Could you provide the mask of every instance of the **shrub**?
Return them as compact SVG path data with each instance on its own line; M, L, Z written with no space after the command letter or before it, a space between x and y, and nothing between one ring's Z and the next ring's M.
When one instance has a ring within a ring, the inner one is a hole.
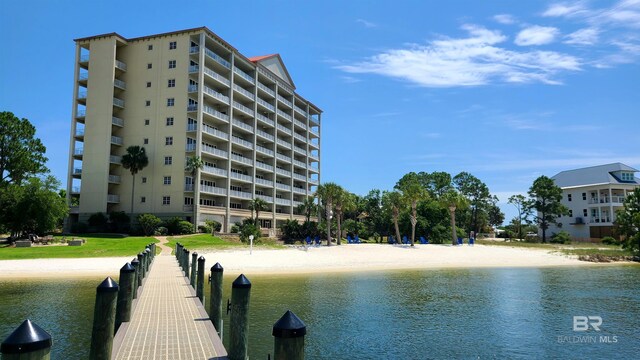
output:
M163 226L167 228L168 234L169 234L173 235L180 234L179 223L184 220L178 217L174 217L164 221Z
M571 238L568 232L564 231L560 231L559 233L555 233L551 236L550 243L565 244L567 244L571 242Z
M232 224L230 231L232 233L238 233L240 230L241 224L237 223L233 225Z
M152 214L140 214L137 219L146 237L152 235L150 234L155 234L156 230L162 223L161 219L156 216Z
M123 211L113 212L109 213L109 220L111 224L111 231L116 232L128 232L130 228L130 217Z
M206 220L205 223L205 225L212 229L209 232L212 234L217 231L218 233L221 229L221 223L218 222L214 220Z
M101 212L99 212L91 215L88 220L88 224L92 231L97 232L103 232L105 231L107 226L108 220L107 216Z
M283 222L280 227L281 228L283 240L287 243L293 243L297 240L301 238L301 227L297 220L292 219L288 219Z
M180 221L179 221L177 226L178 228L177 234L183 235L184 234L192 234L193 232L193 224L187 221L182 220Z
M199 225L198 227L198 231L201 233L211 234L212 232L212 228L210 226L206 225Z
M158 236L162 236L167 235L168 231L166 227L165 227L160 226L156 228L154 232L154 235Z
M239 228L240 232L240 240L245 243L249 242L249 236L252 235L254 236L254 244L259 242L261 232L260 230L251 219L245 219L242 224Z
M607 237L602 238L602 244L611 245L621 245L621 241L614 238L610 236L605 236Z

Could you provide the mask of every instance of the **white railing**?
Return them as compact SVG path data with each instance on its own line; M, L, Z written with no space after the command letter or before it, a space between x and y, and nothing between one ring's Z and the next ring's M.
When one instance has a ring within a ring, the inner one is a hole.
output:
M190 49L190 54L198 53L199 51L199 46L195 45L196 46L191 46Z
M124 108L125 103L124 100L116 98L113 98L113 105L123 108Z
M234 190L230 190L229 193L231 197L241 198L246 199L252 199L252 194L248 192Z
M71 193L72 193L76 194L81 192L81 187L79 186L74 186L73 188L72 186Z
M86 100L87 96L87 91L82 91L78 92L78 100Z
M277 109L277 114L282 117L290 121L292 121L292 117L288 114L279 109Z
M119 79L114 79L114 86L115 86L121 89L126 90L126 83L123 81Z
M85 132L84 128L77 128L75 132L75 135L76 137L80 137L84 136L84 132Z
M110 163L117 164L121 164L121 156L114 155L110 155L109 159Z
M197 92L198 90L198 85L194 84L190 84L189 86L188 84L188 92L193 93L193 92Z
M236 84L234 84L233 87L233 89L246 97L252 100L256 99L255 98L254 94L250 92Z
M222 75L206 67L204 67L204 73L210 77L228 86L230 85L230 80L227 79Z
M262 195L256 194L255 197L264 200L264 201L269 203L273 203L273 198L272 196Z
M269 140L273 142L275 139L275 137L273 135L269 134L266 132L262 130L257 129L256 132L256 134L263 137L264 138Z
M112 144L121 145L123 144L123 139L121 137L115 136L111 136L111 142Z
M319 149L320 148L319 143L317 143L313 141L309 141L308 144L311 148L312 147L316 149Z
M229 97L222 94L206 86L203 86L203 92L221 101L226 104L229 104Z
M82 156L83 154L83 148L77 148L79 149L74 149L74 155L77 156Z
M217 137L226 140L228 140L229 136L228 133L221 131L206 124L204 124L203 127L203 132Z
M276 158L287 162L291 162L292 158L283 154L277 153L275 154Z
M305 175L302 175L294 172L292 175L293 178L301 181L306 181L306 179L307 179Z
M304 136L297 133L294 133L294 138L295 138L303 142L307 142L307 138Z
M277 100L291 107L293 106L292 102L286 99L280 95L277 95Z
M317 136L319 136L319 130L315 128L311 128L310 126L309 131Z
M280 183L276 183L276 188L287 191L289 191L291 190L291 186L284 184Z
M76 115L77 118L85 117L86 115L86 109L81 109L83 110L77 110Z
M195 151L196 147L196 144L186 144L185 146L185 150L188 152Z
M309 115L309 120L314 123L318 125L319 125L319 119L312 117L314 116Z
M275 97L275 91L269 88L265 85L259 82L257 83L257 87L267 93L273 97Z
M88 80L88 73L80 73L79 76L79 81L84 81Z
M309 183L317 185L320 182L316 179L309 178L308 181Z
M273 112L275 111L275 106L262 99L259 97L257 97L256 100L259 105L261 105L269 110Z
M240 120L234 118L233 120L232 118L232 124L241 128L248 131L248 132L253 133L253 129L254 130L252 126L243 122Z
M119 60L115 60L115 67L121 70L126 71L127 69L127 67L125 63Z
M308 155L310 158L315 159L317 160L318 158L318 154L315 154L311 152L309 152Z
M294 105L294 110L301 114L306 118L308 115L306 111L302 109L297 106Z
M277 124L276 128L282 131L286 134L288 135L292 135L292 131L286 127L280 124Z
M226 158L228 157L228 153L226 151L218 149L212 146L205 143L202 143L202 151L207 153L221 157Z
M291 205L291 200L279 198L276 198L275 200L276 204L280 205L284 205L287 206Z
M281 139L277 139L276 142L280 145L286 148L291 149L291 145L290 143L285 141Z
M194 189L194 184L185 184L184 189L184 191L193 191Z
M119 195L112 194L108 194L107 202L108 201L110 203L118 203L120 202L120 198Z
M112 124L115 125L122 127L124 126L124 120L120 118L116 117L112 117Z
M231 157L232 160L249 165L252 165L252 160L243 156L235 155L237 154L232 154Z
M253 84L255 83L255 79L250 75L236 67L234 67L233 70L233 72L239 75L243 78L249 82Z
M226 196L227 192L227 189L218 187L201 184L200 185L200 191L203 192L213 194Z
M306 194L306 190L304 188L300 187L298 187L294 186L293 189L294 192L297 193L302 194Z
M203 107L203 112L215 117L223 121L228 122L229 120L229 116L220 112L209 106L205 105Z
M88 62L90 58L90 55L88 54L84 55L81 55L80 58L80 62Z
M271 126L275 126L275 121L272 120L265 116L261 114L256 114L256 118L260 121Z
M254 116L254 111L251 109L247 107L236 101L234 101L233 104L234 107L242 111L251 116Z
M307 128L306 124L305 124L298 120L294 119L293 121L295 125L299 126L300 127L305 130L307 129Z
M319 173L319 168L314 166L310 166L312 165L308 166L308 169L310 172Z
M187 124L187 128L186 131L196 131L197 129L197 124L195 123L191 124Z
M230 174L232 176L230 176L231 178L239 180L248 182L252 182L253 180L254 179L250 176L238 173L232 171Z
M291 172L280 168L276 168L276 173L277 173L284 176L290 177L292 173Z
M203 172L211 174L220 176L225 177L227 176L227 170L222 169L215 167L205 165L204 167L203 165Z
M274 155L274 151L266 148L262 146L258 145L256 145L256 150L261 152L267 155L272 156Z
M255 183L261 185L269 187L272 187L273 185L273 181L264 179L256 178L255 181Z
M232 136L232 142L248 148L253 149L253 143L250 142L236 136Z
M205 54L223 66L229 69L231 68L231 64L220 56L211 50L206 48L205 49Z
M188 70L190 74L191 73L197 73L199 70L199 65L190 65Z
M269 171L273 171L274 167L261 161L256 161L256 167L261 169Z
M117 184L121 182L121 177L118 175L110 175L112 174L108 175L108 181L111 183L115 183Z
M307 151L304 149L294 145L294 151L295 151L306 156L307 155Z
M298 166L306 169L307 168L307 164L301 161L297 160L293 159L295 160L293 160L294 164Z

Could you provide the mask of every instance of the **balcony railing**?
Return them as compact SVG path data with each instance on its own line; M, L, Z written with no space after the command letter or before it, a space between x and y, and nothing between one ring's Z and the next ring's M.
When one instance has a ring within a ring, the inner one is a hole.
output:
M261 161L256 161L256 167L264 170L272 172L274 168L274 167Z
M232 154L231 157L232 160L248 165L252 165L252 160L243 156L235 155L237 154Z
M123 108L124 108L125 104L124 100L116 98L113 98L113 105L116 106Z
M78 79L80 81L87 81L88 79L88 73L80 73Z
M276 185L275 185L277 189L286 190L284 191L289 191L291 190L291 186L284 184L280 183L276 183Z
M84 136L84 132L85 132L84 128L76 128L75 135L77 137L82 137Z
M76 118L84 118L86 115L86 109L80 109L82 110L77 110L76 113Z
M289 107L293 107L293 106L292 102L279 95L277 96L277 100L283 103Z
M291 200L280 198L276 198L275 200L276 204L280 205L289 206L291 205Z
M234 101L233 104L234 107L242 111L251 116L254 116L254 111L246 106L245 106L240 103L236 101Z
M84 54L86 55L81 55L80 58L80 62L82 63L89 62L90 57L89 54Z
M278 139L276 140L277 144L278 144L286 148L291 149L291 144L288 142L281 139Z
M86 100L87 96L87 91L82 91L78 92L78 100Z
M220 176L225 177L227 176L227 170L221 169L216 167L208 166L204 165L206 166L203 166L203 172L211 174Z
M301 161L297 160L293 159L294 165L296 165L305 169L307 168L307 164Z
M283 132L288 135L292 135L292 131L286 127L280 124L277 124L277 129L281 130Z
M211 50L206 48L205 49L205 54L209 57L223 66L228 69L232 68L231 67L231 64L220 56Z
M250 92L236 84L234 84L233 87L233 89L246 97L252 100L256 99L255 98L254 94Z
M203 143L201 148L203 152L221 157L226 158L228 157L228 153L226 151L218 149L210 145Z
M257 83L257 87L273 97L275 97L275 91L269 88L265 85L259 82Z
M287 120L292 121L292 119L291 115L288 114L279 109L278 108L277 113L278 115L283 118Z
M310 115L309 116L309 120L314 123L318 125L319 125L320 122L319 119L316 118Z
M293 121L295 125L300 127L305 130L307 129L307 126L305 124L298 120L294 119Z
M203 86L203 91L204 93L213 97L221 101L226 104L229 104L229 97L218 92L206 86Z
M256 114L256 118L260 121L273 127L274 125L275 127L275 121L272 120L265 116L261 114Z
M304 115L305 119L308 115L307 112L301 108L297 106L294 106L294 110L299 113L303 115Z
M275 111L275 106L262 99L259 97L258 96L256 100L258 104L264 107L273 112Z
M118 195L112 194L108 194L107 201L109 203L119 203L120 201L120 196Z
M220 112L209 106L205 105L204 107L203 105L203 112L217 118L218 119L228 123L229 120L229 116Z
M306 179L307 179L305 175L302 175L294 172L292 175L293 178L301 181L306 181Z
M288 162L290 163L292 159L290 159L292 158L283 154L277 153L275 155L277 159Z
M272 156L274 155L274 151L259 145L256 145L256 150L262 152L262 153L267 155Z
M615 195L610 197L608 196L603 196L599 198L592 198L589 200L589 204L598 204L619 203L624 203L625 199L625 196L621 196Z
M245 123L240 120L234 118L233 120L232 118L232 123L233 125L241 128L251 133L253 133L253 127L250 125Z
M184 191L189 191L189 192L193 191L194 187L194 184L185 184L184 189Z
M83 154L83 148L76 148L78 149L74 149L74 156L82 156Z
M308 182L312 184L316 185L320 182L316 179L310 178L309 177Z
M278 168L276 168L276 173L284 176L291 177L291 172L284 169Z
M111 136L111 144L119 145L123 145L123 139L121 137L115 136Z
M293 192L301 194L306 194L306 190L304 188L295 186L293 188Z
M185 147L185 151L190 152L192 152L196 150L196 144L186 144Z
M257 129L256 132L257 135L269 140L273 142L275 139L276 138L272 135L262 130Z
M255 183L260 185L268 187L272 187L273 185L273 181L264 179L256 178L255 181Z
M301 141L306 143L307 142L307 138L304 136L297 133L294 133L294 138L295 138Z
M127 65L123 62L119 60L115 60L115 67L120 70L125 71L127 70Z
M231 178L247 182L252 182L253 180L254 179L250 176L242 174L235 172L232 171L230 174L231 174Z
M268 203L273 203L273 197L271 196L256 194L255 197L263 200Z
M227 189L218 187L201 184L200 187L200 191L203 192L217 195L221 195L226 196L227 194Z
M189 86L188 84L188 92L193 93L198 91L198 85L194 84L190 84Z
M196 46L191 46L190 49L190 54L200 53L199 52L199 46L195 45Z
M73 174L76 175L81 175L82 173L82 168L74 168Z
M81 191L81 187L79 186L75 186L71 188L71 193L74 194L79 194Z
M124 125L124 120L120 118L116 117L112 117L112 124L118 126L123 127Z
M121 164L121 156L114 155L110 155L109 159L111 164Z
M306 156L307 155L307 151L304 149L297 146L293 146L294 150L295 151L301 154Z
M119 88L123 90L126 90L126 83L123 81L119 79L114 79L114 86Z
M233 70L233 72L239 75L246 80L252 84L256 83L255 82L255 79L250 75L236 67L234 67Z
M195 73L199 72L199 65L190 65L188 70L190 74L191 73Z
M319 155L312 152L310 152L309 151L308 156L313 159L318 160L318 157Z
M234 190L230 190L229 193L230 196L233 197L247 199L252 199L252 194L248 192Z
M309 131L317 136L319 136L319 130L315 128L309 128Z
M214 71L209 69L206 67L204 67L204 73L210 77L228 86L230 85L230 81L223 76Z
M187 124L187 128L186 131L197 131L197 124L195 123L190 123L192 124Z
M204 124L203 127L203 132L207 133L214 136L228 141L229 137L228 133L221 131L206 124Z
M121 177L118 175L114 175L110 174L108 177L108 182L111 183L119 184L121 181Z
M236 136L232 136L232 142L239 145L246 147L250 149L253 149L253 143L250 142Z

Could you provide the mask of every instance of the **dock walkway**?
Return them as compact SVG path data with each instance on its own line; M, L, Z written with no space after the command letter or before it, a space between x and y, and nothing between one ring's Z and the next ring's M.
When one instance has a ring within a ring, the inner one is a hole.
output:
M112 359L122 360L147 359L226 359L227 354L203 306L180 269L174 256L166 251L167 247L161 246L164 250L155 259L147 276L132 313L131 321L122 325L115 337Z

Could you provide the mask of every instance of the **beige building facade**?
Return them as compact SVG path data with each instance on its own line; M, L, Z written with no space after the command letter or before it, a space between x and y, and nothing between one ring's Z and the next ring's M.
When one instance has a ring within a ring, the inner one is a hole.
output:
M195 221L200 224L209 219L222 223L223 231L228 231L231 225L251 216L249 205L254 198L264 199L270 208L260 213L262 228L274 229L285 219L305 219L298 207L307 196L312 196L320 180L320 127L322 110L295 92L295 86L279 54L247 58L207 28L203 27L130 39L114 33L76 39L75 70L67 194L71 207L68 225L86 221L92 213L122 211L131 214L151 213L163 218L178 216L189 221ZM133 177L121 164L121 157L132 144L145 147L150 164L136 175L132 209L131 200ZM195 180L185 168L187 159L193 156L203 159L204 166Z

